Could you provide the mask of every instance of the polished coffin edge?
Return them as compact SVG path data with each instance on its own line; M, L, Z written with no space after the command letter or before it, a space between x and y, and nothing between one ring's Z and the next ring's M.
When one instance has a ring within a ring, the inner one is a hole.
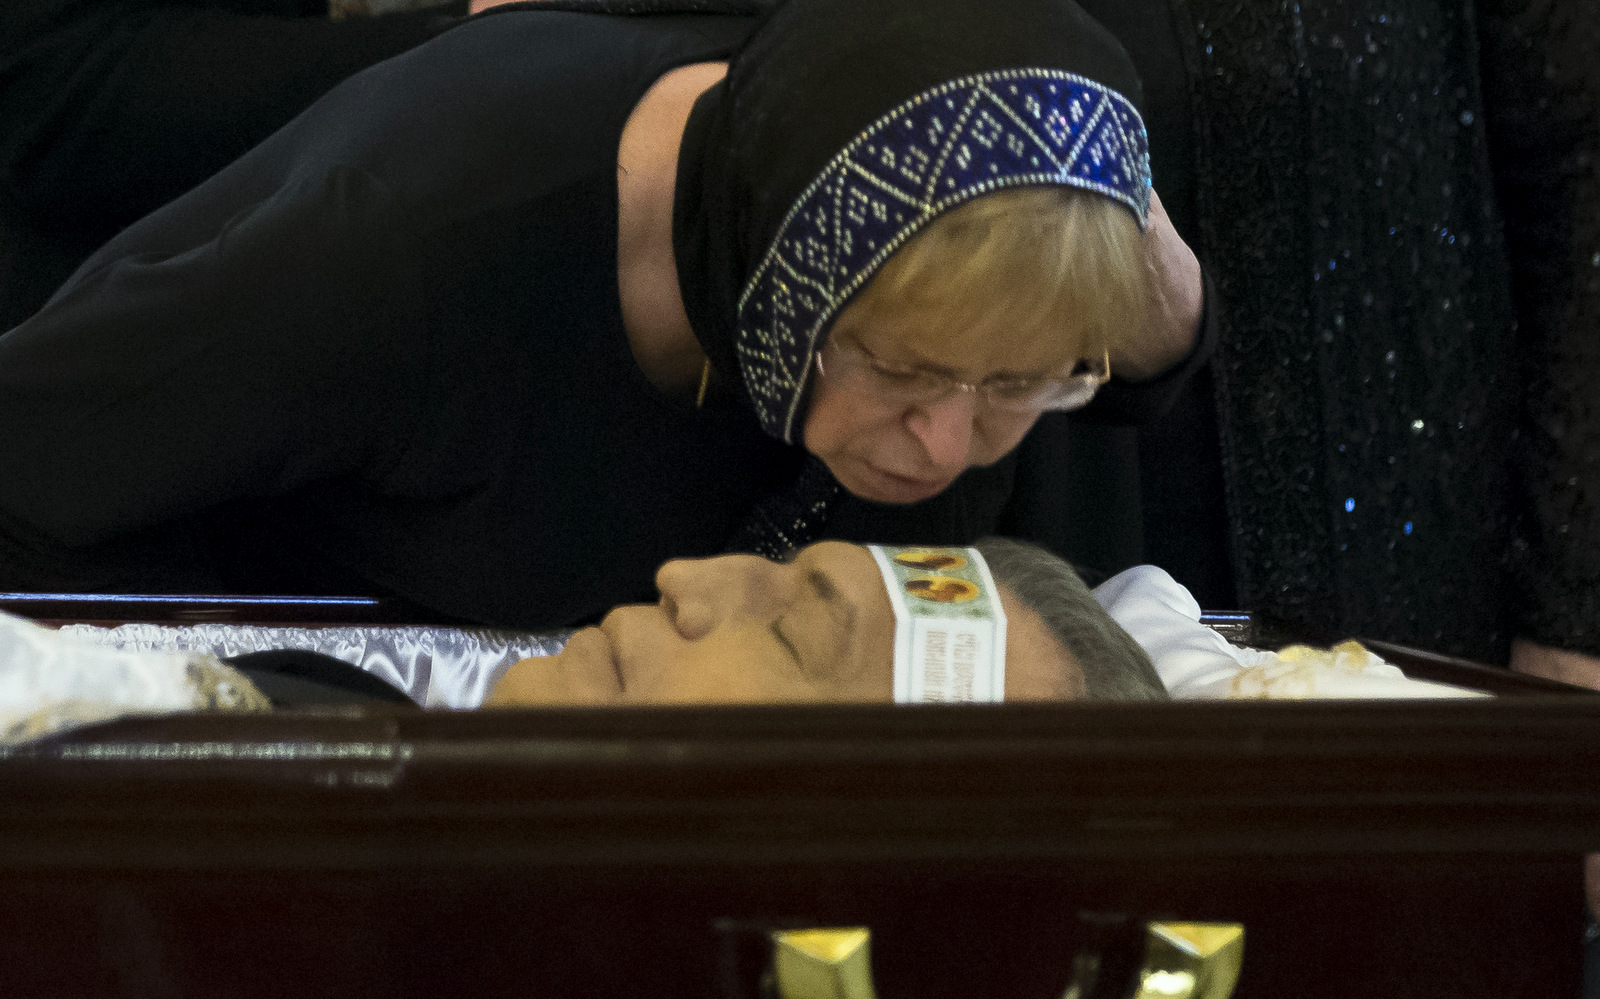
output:
M439 712L250 716L197 715L122 721L0 757L0 870L123 868L448 868L512 866L811 863L1014 863L1098 857L1308 857L1363 853L1532 855L1600 849L1600 701L1531 697L1493 702L978 706Z
M144 621L176 624L221 623L298 624L314 627L336 624L414 624L414 610L379 598L363 596L231 595L189 594L111 594L31 592L0 592L0 611L52 624L78 623L111 624L134 621Z

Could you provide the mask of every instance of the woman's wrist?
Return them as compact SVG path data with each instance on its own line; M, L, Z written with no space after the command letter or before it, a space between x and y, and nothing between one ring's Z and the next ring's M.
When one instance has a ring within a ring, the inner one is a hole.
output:
M1173 226L1157 195L1152 191L1149 223L1145 233L1146 257L1153 279L1149 318L1141 337L1111 355L1113 373L1124 379L1141 380L1159 375L1190 355L1198 341L1204 300L1203 280L1198 259Z

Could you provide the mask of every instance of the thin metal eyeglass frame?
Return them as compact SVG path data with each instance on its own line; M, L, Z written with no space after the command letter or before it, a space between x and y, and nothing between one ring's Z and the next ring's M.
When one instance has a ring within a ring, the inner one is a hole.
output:
M1042 384L1059 386L1060 394L1067 394L1075 384L1087 386L1087 393L1079 400L1075 398L1054 403L1017 402L998 398L994 395L995 387L986 383L968 383L932 372L918 371L919 376L942 383L941 387L932 394L898 392L884 383L876 359L864 348L839 345L831 339L814 356L814 363L819 376L839 381L840 374L837 370L831 377L826 370L822 354L830 349L858 355L860 362L854 369L867 377L858 386L865 389L868 379L874 383L872 394L891 401L913 405L930 405L940 402L958 392L970 392L985 405L1013 413L1056 411L1071 411L1082 408L1092 401L1099 388L1110 379L1109 349L1103 349L1101 369L1065 378L1048 379ZM1035 398L1047 394L1042 386ZM853 366L847 361L843 367L848 371ZM848 386L848 380L839 383Z

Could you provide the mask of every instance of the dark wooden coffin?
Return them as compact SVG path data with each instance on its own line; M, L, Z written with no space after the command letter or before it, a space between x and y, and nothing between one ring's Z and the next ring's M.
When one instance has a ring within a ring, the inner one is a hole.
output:
M725 996L727 926L869 924L882 999L1055 999L1069 979L1085 911L1245 923L1247 932L1240 999L1575 997L1581 977L1582 853L1600 849L1600 699L1419 653L1384 651L1423 676L1501 688L1495 701L742 709L446 713L375 709L262 716L193 716L120 722L0 755L0 996Z

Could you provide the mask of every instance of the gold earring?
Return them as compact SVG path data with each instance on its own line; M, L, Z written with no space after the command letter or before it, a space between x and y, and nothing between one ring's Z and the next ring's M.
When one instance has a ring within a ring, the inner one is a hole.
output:
M702 408L708 388L711 372L711 365L708 357L704 362L699 383L695 404L696 409Z

